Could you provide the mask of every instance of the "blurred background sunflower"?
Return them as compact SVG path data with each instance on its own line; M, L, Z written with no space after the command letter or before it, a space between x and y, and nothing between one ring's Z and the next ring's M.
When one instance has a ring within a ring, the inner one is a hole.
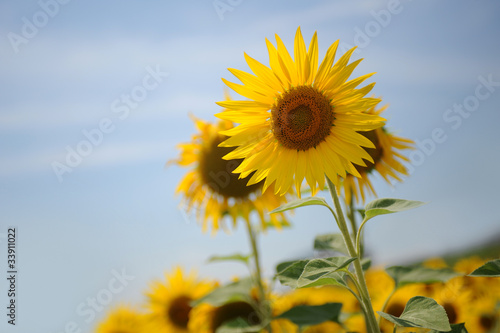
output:
M165 274L165 281L156 281L152 283L150 289L146 294L148 301L147 303L146 324L149 331L169 333L185 333L189 332L188 325L192 309L191 302L205 296L217 286L217 282L199 279L194 271L186 273L179 267L176 267L171 274Z
M146 326L146 319L143 313L140 312L127 305L121 305L109 308L107 311L106 318L97 325L96 333L147 333Z
M364 148L371 155L372 161L365 160L366 166L355 165L356 170L359 172L360 178L348 173L343 179L342 186L344 193L345 203L350 204L353 199L357 203L364 203L366 195L376 196L376 192L370 178L375 173L381 176L387 183L392 184L393 181L402 181L402 176L408 176L408 171L403 162L409 163L409 159L402 154L402 150L414 149L414 143L412 140L397 136L393 134L384 126L370 131L358 132L373 143L374 148ZM375 106L365 111L370 114L381 114L387 107L387 105L376 110Z
M250 325L256 325L261 324L260 318L252 304L242 301L233 301L217 307L207 303L200 304L193 308L189 325L190 332L203 333L215 333L218 328L224 323L230 321L238 319L238 318L243 320Z
M239 175L232 172L240 165L241 160L226 160L222 157L231 152L235 148L222 147L218 146L227 138L223 133L233 128L233 122L221 120L214 123L206 122L196 118L192 117L198 132L192 136L191 142L179 145L180 153L180 158L171 162L190 169L178 185L176 192L183 195L183 203L187 213L195 212L197 219L202 222L202 230L207 231L210 225L213 233L222 228L228 229L224 222L228 217L232 222L232 226L236 228L238 217L250 222L251 216L258 219L262 231L270 225L280 228L288 223L283 213L269 215L268 212L286 202L288 196L279 196L275 195L272 188L262 191L263 181L247 187L248 180L239 178Z

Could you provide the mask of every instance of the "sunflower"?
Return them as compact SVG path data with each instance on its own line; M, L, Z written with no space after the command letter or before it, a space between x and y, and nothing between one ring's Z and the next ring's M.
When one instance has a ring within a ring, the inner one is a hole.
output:
M373 89L374 83L357 89L361 83L370 77L373 73L347 81L349 77L361 60L347 64L355 48L348 51L333 65L339 41L330 46L322 63L318 66L318 46L316 32L307 50L299 27L296 32L294 46L294 60L290 55L281 39L276 34L277 48L266 39L270 63L270 68L245 54L246 60L254 75L235 69L229 69L243 84L238 84L222 79L230 88L250 100L223 101L216 104L228 109L215 116L240 124L235 128L221 132L231 138L222 143L221 147L238 147L223 158L227 159L244 159L234 172L240 174L240 178L250 177L248 186L264 181L264 191L274 183L274 192L283 196L294 183L300 197L300 187L305 177L313 195L320 189L324 189L325 175L335 184L339 184L338 175L345 178L347 172L359 177L359 173L353 164L367 166L362 159L373 162L372 157L361 147L374 148L373 142L357 132L373 130L383 125L383 119L377 115L363 112L381 102L378 98L364 97Z
M109 312L105 320L100 323L97 328L96 333L139 333L143 332L145 333L144 326L145 323L144 316L129 307L124 305L120 305Z
M191 332L202 333L215 333L220 326L226 322L240 318L246 321L250 325L257 325L261 323L261 321L255 309L249 303L242 301L238 301L236 302L231 302L217 307L207 303L203 303L193 308L190 321L189 322L189 329Z
M146 294L149 300L148 305L149 313L147 314L148 324L148 330L157 332L182 333L189 332L188 325L190 314L192 308L190 304L193 300L199 299L215 288L217 284L213 282L198 280L195 273L184 274L181 268L177 267L171 275L165 275L165 282L156 281L151 287L150 291Z
M419 286L414 285L407 285L397 290L392 296L386 306L382 311L391 315L398 317L402 314L409 299L413 297L418 295ZM381 318L380 325L382 332L393 332L394 323L393 324L384 318ZM414 332L419 330L417 328L405 329L399 328L397 332Z
M465 288L459 278L454 278L444 283L439 284L441 288L435 290L434 295L431 296L434 300L444 308L448 317L450 324L456 324L466 322L468 313L471 311L471 307L475 298L474 292L475 291L469 288Z
M390 133L384 126L370 131L360 132L360 134L370 140L373 144L375 148L366 148L367 153L372 157L372 161L366 161L366 166L356 165L355 168L362 177L356 177L351 174L347 174L343 181L343 186L345 194L345 199L347 203L351 202L353 195L356 202L365 202L365 193L376 195L375 191L369 178L369 176L376 171L384 180L390 184L392 180L402 181L401 175L407 176L409 173L401 161L408 162L408 158L402 155L398 150L412 149L414 142L408 139L400 137ZM367 110L366 113L374 115L380 115L387 107L387 105L377 110L373 107Z
M432 257L427 259L421 264L425 267L435 269L449 268L448 265L444 259L439 257Z
M234 228L238 217L242 217L248 220L252 212L258 213L263 230L270 220L278 228L288 223L283 213L269 215L265 213L279 206L285 202L286 197L276 196L271 189L262 192L262 183L256 183L251 186L246 186L246 181L238 178L232 171L239 165L240 161L236 160L228 161L221 158L234 148L219 147L220 143L224 141L227 137L218 133L233 128L233 123L229 121L219 121L214 124L192 117L199 132L192 136L192 142L178 145L181 151L179 160L170 161L184 167L192 167L179 184L176 192L183 194L188 212L195 211L198 220L202 221L202 231L207 231L210 220L212 225L212 231L216 232L221 226L226 227L223 223L226 216L232 219Z
M454 278L462 283L464 289L469 289L474 291L474 297L480 297L484 295L495 295L500 301L500 283L498 283L498 278L492 277L474 277L465 275ZM470 256L462 259L455 263L453 269L459 273L465 274L469 274L477 268L485 264L488 260L481 258L477 256Z
M478 256L468 256L470 257L466 257L459 260L454 264L453 268L456 272L464 274L469 274L476 269L481 266L485 264L487 261L486 259L483 259Z
M498 300L491 297L486 296L476 299L471 305L466 315L465 325L469 332L480 333L499 332L500 324L500 311L496 308Z

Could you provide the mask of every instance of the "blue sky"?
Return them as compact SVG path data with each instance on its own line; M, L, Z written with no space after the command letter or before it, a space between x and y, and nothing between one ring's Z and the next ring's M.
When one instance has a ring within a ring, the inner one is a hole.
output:
M210 121L220 108L213 102L224 99L222 78L234 79L226 68L246 69L243 51L267 65L265 38L272 40L276 32L290 48L298 25L307 41L317 31L321 58L330 44L339 39L344 47L360 45L353 59L364 58L353 75L376 72L374 93L391 105L385 113L390 130L421 143L412 157L412 175L402 183L391 187L376 178L375 185L380 197L396 197L429 202L415 211L381 217L366 226L366 242L375 262L382 265L443 253L481 242L500 231L500 218L497 212L500 155L498 134L500 95L500 5L495 1L272 1L221 1L227 5L225 12L217 12L212 1L66 1L0 1L0 247L0 270L6 272L5 245L8 225L18 229L18 324L14 330L1 315L0 330L10 332L32 331L58 333L73 325L89 333L106 311L97 309L92 317L87 301L98 296L111 306L123 301L141 305L148 283L178 264L198 270L201 275L227 281L231 276L245 274L245 269L235 264L205 264L210 255L249 251L243 228L239 228L231 235L220 233L214 237L202 233L198 225L180 211L174 189L186 170L174 167L164 169L165 161L177 157L176 143L188 141L195 130L188 113ZM311 254L312 239L318 234L336 231L328 213L319 207L306 207L292 217L293 228L281 232L271 231L261 238L265 276L271 276L276 262ZM58 177L53 165L65 162L70 150L82 149L89 153ZM2 278L0 303L6 304L6 283ZM94 144L85 147L86 133L94 133ZM124 101L126 94L137 97L131 102Z

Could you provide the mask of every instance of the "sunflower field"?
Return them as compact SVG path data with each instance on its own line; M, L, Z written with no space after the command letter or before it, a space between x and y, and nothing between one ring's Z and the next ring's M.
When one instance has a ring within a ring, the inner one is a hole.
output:
M464 256L454 259L435 257L417 263L384 267L373 266L364 246L364 226L372 219L381 220L386 215L419 208L425 202L391 198L379 198L368 202L367 197L376 197L376 189L371 180L376 175L391 184L409 176L407 154L415 148L415 142L389 130L384 113L388 106L383 99L372 94L375 83L363 83L375 73L352 76L361 59L350 61L355 47L338 56L339 40L331 43L323 57L319 57L318 34L314 33L307 44L299 26L296 31L293 46L287 47L277 34L274 43L265 39L269 63L263 64L245 53L244 57L250 70L228 69L235 78L222 80L227 87L224 100L216 102L221 109L210 122L191 115L195 129L190 141L178 145L179 157L166 162L169 168L179 167L187 171L175 190L188 212L194 214L203 232L244 228L251 251L249 255L235 254L211 257L209 261L245 264L249 273L221 283L179 266L170 268L162 278L152 281L144 295L143 304L125 304L108 309L108 315L96 327L96 333L194 332L201 333L275 332L292 333L334 332L369 333L412 332L500 333L500 260L494 257ZM328 210L331 214L332 233L318 235L314 242L315 257L278 263L273 276L266 278L262 272L262 257L266 255L259 250L259 242L269 229L291 229L294 212L305 206Z

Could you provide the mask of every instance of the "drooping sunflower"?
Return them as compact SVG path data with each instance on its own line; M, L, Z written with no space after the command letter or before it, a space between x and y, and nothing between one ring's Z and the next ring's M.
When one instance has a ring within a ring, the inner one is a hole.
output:
M266 39L270 63L270 68L245 54L245 58L254 75L235 69L229 69L243 84L238 84L222 79L229 87L249 100L224 101L216 103L228 110L215 115L222 119L233 121L239 125L221 133L231 137L222 143L221 147L236 147L225 159L244 159L234 172L240 174L240 178L249 177L248 186L264 181L264 191L273 183L275 192L283 196L294 183L300 197L300 187L305 177L314 195L318 189L324 189L325 175L335 184L339 183L338 176L345 177L347 172L359 177L359 173L354 165L367 166L362 159L373 162L372 157L361 147L374 148L373 142L357 132L373 130L383 125L384 119L377 115L363 112L379 103L379 99L365 96L373 89L374 83L358 88L360 84L374 74L368 74L348 81L349 77L361 60L347 64L355 48L348 51L334 64L338 41L330 46L323 61L318 67L318 51L317 34L315 33L307 50L299 27L296 32L294 46L294 58L292 59L280 37L276 35L277 48Z
M390 133L384 126L370 131L360 132L360 134L370 140L373 144L375 148L364 148L372 158L372 162L367 160L365 166L358 165L354 166L362 177L356 177L351 174L347 174L343 181L343 185L346 203L350 203L354 196L355 202L364 202L366 193L376 196L376 193L369 178L376 171L384 180L390 184L392 180L402 181L401 176L408 176L408 171L402 162L409 162L408 158L401 154L400 150L413 149L413 141ZM365 112L373 115L380 115L387 107L387 105L377 110L374 106Z
M246 180L239 179L233 171L239 164L240 160L223 160L223 156L230 152L235 148L222 147L218 145L228 137L218 132L233 129L233 122L220 120L216 123L210 123L192 117L199 132L192 136L192 141L178 146L181 151L179 160L172 161L183 167L192 167L179 184L176 192L183 194L186 207L188 212L196 211L197 220L202 222L202 229L205 233L211 221L213 233L221 227L226 227L224 223L224 217L230 217L235 227L238 217L246 219L253 213L258 214L263 230L269 222L278 228L288 223L284 214L282 213L268 215L267 212L279 206L285 202L286 198L274 194L272 188L263 191L261 182L246 187Z
M120 305L109 312L106 317L103 321L98 324L96 331L98 333L146 333L145 328L145 320L144 315L134 310L130 307L125 305Z
M195 273L191 272L187 274L183 273L182 269L177 267L172 274L165 276L165 281L157 281L152 284L150 290L146 294L148 298L148 313L146 314L147 322L147 327L149 331L171 333L184 333L189 332L188 327L191 309L191 301L201 298L216 287L217 283L198 279Z

